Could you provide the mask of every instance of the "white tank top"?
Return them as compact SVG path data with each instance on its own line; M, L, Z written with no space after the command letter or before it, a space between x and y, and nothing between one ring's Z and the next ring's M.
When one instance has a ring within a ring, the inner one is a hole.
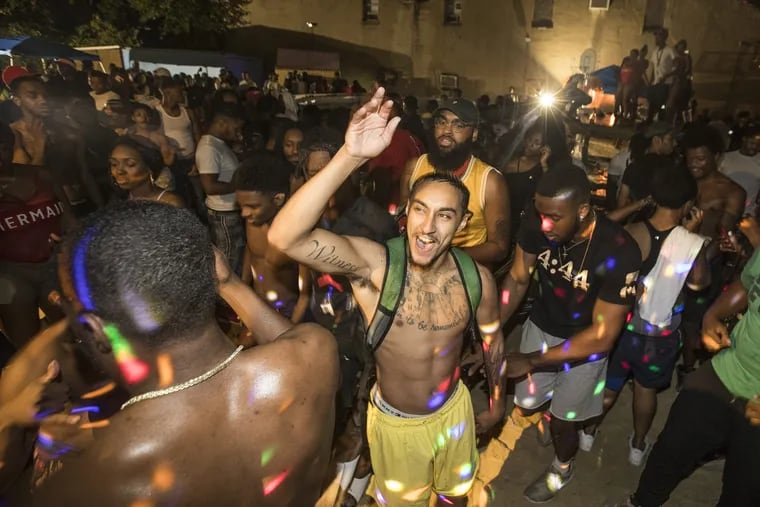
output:
M169 115L160 104L156 108L160 115L164 134L167 137L174 140L178 145L177 154L179 158L185 159L194 157L195 147L195 143L192 128L192 124L185 107L180 106L180 115L176 117Z

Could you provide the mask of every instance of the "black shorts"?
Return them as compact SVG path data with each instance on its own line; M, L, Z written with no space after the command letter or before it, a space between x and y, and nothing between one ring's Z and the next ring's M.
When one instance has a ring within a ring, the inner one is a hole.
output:
M683 322L694 327L701 329L702 320L707 310L715 301L722 292L724 287L728 282L723 280L725 266L721 256L717 256L709 265L712 281L709 287L699 291L694 291L684 286L684 297Z
M667 336L647 336L624 330L616 345L609 359L606 383L605 388L618 392L622 389L628 379L631 375L642 387L660 390L669 386L681 346L681 334L680 329Z

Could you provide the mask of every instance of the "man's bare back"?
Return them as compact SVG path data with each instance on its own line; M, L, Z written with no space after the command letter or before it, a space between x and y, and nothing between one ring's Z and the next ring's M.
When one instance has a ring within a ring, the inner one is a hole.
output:
M314 505L329 458L334 419L334 398L337 387L337 351L333 337L317 325L303 325L291 329L272 343L241 352L227 368L208 380L183 391L138 403L113 416L108 427L97 433L95 441L80 457L67 459L61 471L53 476L36 497L36 505L141 505L140 500L155 505L170 503L190 506L227 505L255 506Z

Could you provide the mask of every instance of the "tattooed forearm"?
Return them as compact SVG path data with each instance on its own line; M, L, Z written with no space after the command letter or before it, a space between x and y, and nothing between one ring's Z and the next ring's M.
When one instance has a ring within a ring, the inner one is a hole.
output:
M360 267L343 259L338 255L334 253L336 249L335 245L321 244L316 240L312 240L313 250L306 257L315 261L333 266L342 272L352 273L356 272Z

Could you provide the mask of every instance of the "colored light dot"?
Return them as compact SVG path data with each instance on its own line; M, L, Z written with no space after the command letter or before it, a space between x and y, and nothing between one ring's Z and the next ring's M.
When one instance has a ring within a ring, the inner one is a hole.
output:
M599 382L595 388L594 393L594 395L598 395L601 394L604 389L605 385L605 380L603 380Z
M570 363L564 363L563 366L563 368L565 372L569 372L571 368L569 364Z
M555 492L560 490L563 486L563 482L561 479L560 475L555 473L550 473L552 474L548 474L546 481L546 485L551 492Z
M267 291L265 295L267 300L271 302L273 302L278 299L276 298L278 297L277 292L270 290L271 291Z
M548 350L548 344L545 342L543 342L541 348L542 355L543 354L545 354Z
M634 328L633 324L628 324L630 325L627 325L626 329L629 331L633 331L634 329Z
M554 293L557 298L562 298L566 297L566 293L564 289L559 287L555 287L554 289Z
M589 361L592 362L596 361L600 358L600 354L593 354L589 356Z
M143 380L148 376L149 368L145 362L135 359L131 359L120 362L119 365L122 375L127 382L132 384L141 382Z
M621 361L621 365L624 369L629 370L631 367L629 363L625 361Z
M275 448L271 447L264 450L261 455L261 466L264 467L269 463L274 454L274 449Z
M566 418L570 420L571 420L575 419L577 415L576 412L572 411L571 411L566 414Z
M606 264L606 268L609 270L615 269L614 268L616 264L616 259L611 257L607 259Z
M508 290L503 290L502 292L502 296L501 301L502 299L502 304L507 305L509 304L510 296L510 291Z
M447 431L449 438L453 439L458 441L462 436L464 434L464 430L467 424L463 422L450 427Z
M655 373L657 373L660 371L660 367L659 367L655 365L651 365L647 368L649 368L649 370Z
M469 462L462 465L458 468L458 473L461 479L467 479L471 477L473 468L471 462L470 464Z
M267 496L276 490L282 483L285 479L289 473L287 470L275 476L265 478L262 482L264 495Z
M404 485L400 482L395 480L386 480L385 483L386 488L390 491L394 492L398 492L402 490Z
M443 448L446 444L446 440L443 434L439 433L437 437L436 443L439 449Z
M604 316L602 314L598 314L596 319L598 323L602 323L604 320Z
M575 320L579 319L581 315L579 312L575 312L572 317Z
M642 358L642 360L644 363L648 363L649 361L649 357L648 355L644 355Z
M428 402L428 408L432 410L439 408L443 403L445 399L445 393L436 392L431 398Z

